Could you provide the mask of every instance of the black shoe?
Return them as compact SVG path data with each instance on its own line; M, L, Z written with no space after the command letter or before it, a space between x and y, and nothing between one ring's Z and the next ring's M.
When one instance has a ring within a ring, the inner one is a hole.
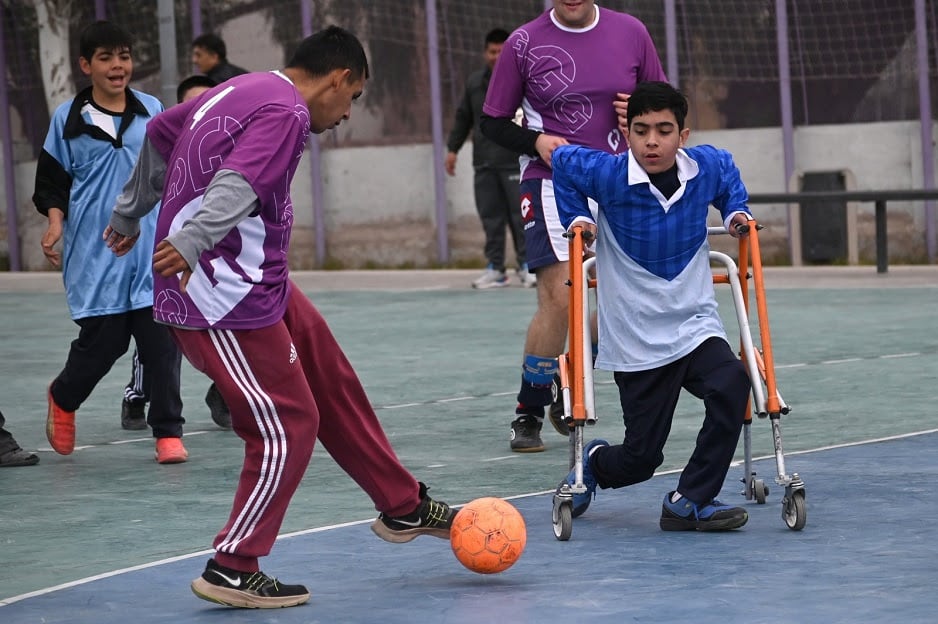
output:
M411 541L420 535L428 535L444 539L450 539L450 529L456 512L446 504L434 500L427 495L428 487L420 482L420 493L421 503L415 511L408 515L392 518L382 512L372 525L373 532L386 541L394 543L403 543Z
M261 572L243 572L222 566L210 558L202 575L191 583L191 589L195 595L205 600L228 606L244 608L276 608L296 606L308 602L310 595L305 586L281 584L277 579L268 576Z
M28 452L17 446L16 445L13 449L0 453L0 467L15 467L36 465L39 461L39 457L34 453Z
M566 423L565 419L563 399L559 374L556 374L551 384L552 401L548 409L548 418L554 429L563 436L570 436L570 428Z
M145 409L146 403L143 401L129 401L125 399L122 401L121 416L121 425L124 430L142 430L147 429L147 424L145 414Z
M674 492L669 492L664 498L659 526L663 531L722 531L731 530L744 526L748 520L748 514L746 510L740 507L726 505L715 499L705 505L699 506L683 497L676 502L671 502L671 496Z
M212 420L221 428L226 429L231 429L231 421L230 412L223 398L213 382L208 389L205 398L205 404L209 407Z
M521 414L511 423L510 438L510 447L513 452L541 452L545 450L540 434L542 426L541 419L533 415L527 414Z

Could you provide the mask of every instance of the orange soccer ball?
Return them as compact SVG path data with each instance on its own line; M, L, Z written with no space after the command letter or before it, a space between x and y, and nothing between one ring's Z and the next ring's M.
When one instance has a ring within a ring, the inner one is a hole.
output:
M489 574L501 572L509 568L520 558L526 543L526 528L524 520L519 511L507 501L493 497L475 499L459 509L454 519L450 533L451 547L457 559L468 569L481 574Z

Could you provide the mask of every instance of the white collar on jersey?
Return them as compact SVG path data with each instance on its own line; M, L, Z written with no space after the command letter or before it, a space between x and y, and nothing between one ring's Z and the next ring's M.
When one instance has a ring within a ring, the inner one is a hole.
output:
M631 149L628 153L628 181L630 186L642 183L648 183L650 192L658 200L665 212L678 201L682 198L686 189L686 182L695 177L699 172L699 165L687 155L683 149L679 149L676 155L676 161L680 186L669 198L665 198L662 194L651 182L647 172L639 164L632 154Z
M679 149L676 155L676 162L678 169L678 179L682 184L698 175L699 171L699 167L697 163L687 155L683 149ZM650 179L647 172L641 166L629 149L628 156L628 182L630 186L642 183L650 183Z
M598 25L600 17L600 7L594 3L595 12L594 19L592 23L582 28L573 28L561 24L556 18L554 9L550 9L550 18L554 25L561 30L568 32L577 33L586 32L593 29Z

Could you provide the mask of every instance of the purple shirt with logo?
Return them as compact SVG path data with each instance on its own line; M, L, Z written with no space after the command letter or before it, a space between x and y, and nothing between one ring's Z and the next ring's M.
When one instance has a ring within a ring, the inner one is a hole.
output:
M626 151L627 145L619 130L613 103L617 92L630 93L640 81L667 80L651 38L642 22L629 15L597 7L597 17L591 25L575 31L554 21L552 10L515 30L506 42L494 70L482 112L492 117L513 117L520 104L524 114L524 127L564 138L571 142L616 154ZM551 178L551 169L541 159L522 156L522 179Z
M238 223L216 246L202 253L187 286L187 293L181 293L179 275L166 278L154 274L154 318L163 323L190 328L251 329L272 325L282 318L290 290L287 257L293 218L290 185L310 132L309 110L298 91L284 75L275 72L246 74L235 78L205 96L174 107L152 120L147 129L149 139L168 164L156 232L156 242L178 231L197 213L212 177L221 169L237 172L251 185L259 201L259 211Z

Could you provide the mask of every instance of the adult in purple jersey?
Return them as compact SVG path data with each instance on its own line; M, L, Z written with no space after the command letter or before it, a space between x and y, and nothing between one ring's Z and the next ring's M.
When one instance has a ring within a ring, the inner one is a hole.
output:
M361 42L347 31L333 26L304 40L284 70L238 76L191 101L175 106L150 122L142 155L121 195L104 238L117 255L126 253L136 240L139 217L147 212L153 197L162 196L154 257L154 318L167 325L190 363L213 380L229 407L233 430L246 442L244 463L229 520L214 540L215 555L191 587L198 597L230 606L272 608L302 604L310 598L304 585L285 585L259 571L258 557L269 554L289 503L306 469L317 437L340 466L365 490L381 513L371 527L380 538L402 544L422 534L448 539L454 513L446 504L435 501L398 460L357 377L319 312L289 279L287 261L293 217L290 186L310 132L321 133L350 118L350 104L360 96L369 72Z
M592 0L553 0L553 8L511 33L495 67L483 109L480 126L484 134L500 145L522 154L521 207L528 266L537 276L538 306L527 332L524 350L521 388L510 432L510 448L517 452L539 452L545 450L540 435L545 409L552 401L551 385L558 371L557 358L565 348L568 320L569 288L565 285L568 275L568 245L554 199L550 166L552 150L561 145L579 144L617 154L628 149L616 114L625 112L629 92L641 81L666 80L655 47L645 26L633 16L597 7ZM511 122L519 105L525 114L522 128ZM554 426L564 434L567 425L553 419Z

